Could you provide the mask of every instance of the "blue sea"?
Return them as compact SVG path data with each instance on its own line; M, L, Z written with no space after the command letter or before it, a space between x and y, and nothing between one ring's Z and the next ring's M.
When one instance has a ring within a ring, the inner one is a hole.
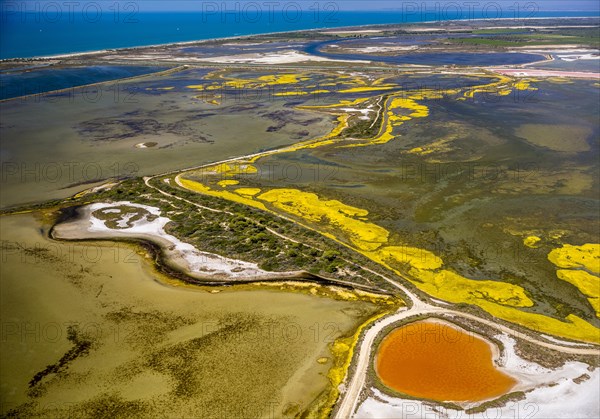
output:
M477 11L450 7L420 11L409 8L380 12L354 12L337 10L333 2L321 4L318 8L311 8L310 3L282 3L295 6L282 10L265 9L261 3L247 2L233 10L219 10L219 2L209 2L210 7L201 12L139 12L135 2L13 2L0 0L0 58L31 57L188 41L265 33L374 24L390 24L463 19L476 19L509 18L511 24L524 23L524 18L537 17L599 17L599 12L520 10L512 10L507 7L490 7Z

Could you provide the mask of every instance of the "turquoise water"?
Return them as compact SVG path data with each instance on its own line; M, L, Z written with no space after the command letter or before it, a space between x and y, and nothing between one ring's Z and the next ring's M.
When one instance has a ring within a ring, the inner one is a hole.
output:
M126 3L116 10L113 2L102 2L90 4L73 2L72 10L65 10L67 3L53 2L38 12L26 11L35 9L15 9L21 2L2 2L3 6L0 10L0 58L29 57L178 42L264 33L373 24L411 23L426 20L453 20L470 16L450 11L445 14L426 14L396 11L374 12L354 12L322 9L314 10L302 2L302 8L267 12L263 10L258 12L249 7L237 13L208 13L192 12L162 13L137 12L134 6L131 10L124 8L128 4L135 6L135 2ZM523 11L519 17L544 17L573 16L598 17L598 12L539 11L535 13ZM514 20L514 12L506 9L498 11L473 11L472 16L476 18L511 18L507 23L522 23L522 20ZM83 14L83 4L88 7Z

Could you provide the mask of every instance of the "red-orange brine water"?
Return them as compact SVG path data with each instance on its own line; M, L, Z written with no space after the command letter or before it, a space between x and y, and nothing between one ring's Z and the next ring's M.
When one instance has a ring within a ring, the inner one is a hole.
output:
M516 384L516 380L500 371L494 366L492 349L489 343L476 336L461 331L454 327L438 322L420 321L395 329L381 343L376 359L376 370L379 377L384 384L397 391L412 396L440 401L479 401L497 397L509 391Z

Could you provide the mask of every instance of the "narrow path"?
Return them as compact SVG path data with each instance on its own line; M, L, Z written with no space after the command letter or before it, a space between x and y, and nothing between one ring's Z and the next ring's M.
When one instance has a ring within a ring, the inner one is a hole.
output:
M182 201L201 209L219 213L225 213L233 216L235 214L229 211L210 208L181 197L179 197L164 191L154 186L149 183L153 177L144 177L143 179L146 186L160 193L165 196ZM382 293L386 291L375 286L367 278L363 278L372 286L359 284L336 278L332 278L317 276L325 280L338 284L370 291L377 293ZM321 249L309 244L292 238L276 231L268 227L262 226L268 231L274 235L291 242L296 243L300 243L304 246L319 250ZM293 272L274 272L274 276L282 277L291 273L295 274L302 273L313 275L306 271L295 271ZM356 263L340 256L340 259L351 265ZM175 177L176 182L180 187L185 188L180 182L178 177ZM364 270L380 276L382 275L367 268ZM282 217L290 221L294 221L293 220Z
M364 387L371 357L374 341L384 328L397 322L412 317L422 315L449 315L473 320L500 331L527 341L534 344L564 353L570 354L600 356L600 349L567 347L556 344L541 341L505 326L470 314L431 305L421 302L420 307L401 310L391 315L377 321L365 332L360 345L356 350L358 354L353 375L346 378L346 387L337 404L338 408L335 415L335 419L347 419L353 416L357 408L361 392Z
M365 332L356 350L358 354L353 376L346 378L346 389L340 396L336 418L345 419L350 418L355 412L365 380L373 344L379 333L387 326L407 318L420 315L448 315L473 320L511 336L515 336L534 344L540 346L567 354L600 356L600 349L592 346L586 348L569 346L567 342L563 345L540 340L512 328L475 315L454 310L448 307L435 305L425 302L406 286L365 266L360 267L365 270L379 276L403 293L411 308L403 308L395 313L373 323ZM175 182L182 187L179 177L183 172L235 161L245 161L258 157L290 151L297 149L297 144L278 149L249 154L244 156L234 157L182 170L176 170L171 172L144 178L147 186L158 191L164 195L185 201L199 208L216 211L179 197L174 196L150 184L149 181L154 178L175 174ZM315 231L321 233L316 229L301 223L282 214L274 213L279 217ZM382 107L383 117L382 129L385 123L386 112L389 100L385 100ZM298 240L270 231L280 237L296 242ZM323 137L319 138L307 143L319 142Z
M587 348L581 348L563 345L542 341L506 326L474 315L430 304L421 300L418 296L404 285L365 266L361 266L362 269L380 277L401 291L412 306L408 309L404 307L397 312L373 323L366 331L356 351L359 355L356 361L354 373L351 377L346 377L346 388L338 401L338 409L335 417L339 419L346 419L352 417L357 407L361 392L364 386L375 339L385 327L401 320L420 315L448 315L473 320L509 335L514 336L540 346L567 354L600 356L600 349L591 347ZM147 186L158 191L164 195L187 202L200 208L219 212L223 211L209 208L161 190L148 182L154 177L145 177L144 181ZM297 240L277 232L269 230L280 237L297 243ZM177 176L176 183L181 186ZM296 222L286 217L281 217L291 221ZM209 164L204 166L211 166L218 163ZM224 162L233 160L229 159Z

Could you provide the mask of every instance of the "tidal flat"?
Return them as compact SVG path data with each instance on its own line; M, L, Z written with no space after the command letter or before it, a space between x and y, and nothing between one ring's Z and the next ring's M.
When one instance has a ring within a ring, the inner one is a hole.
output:
M170 79L146 77L142 81L110 82L95 87L72 90L53 95L16 99L0 103L4 123L1 128L2 188L0 206L5 207L66 197L107 180L149 175L201 164L245 153L291 144L299 139L317 136L331 128L331 120L301 110L281 109L283 99L270 96L240 96L234 87L229 95L224 95L219 107L206 103L195 91L184 86L197 84L210 70L192 69ZM153 146L142 148L136 145L147 143ZM181 86L185 91L166 89Z
M40 218L27 214L0 218L3 246L1 296L3 325L2 388L2 414L34 417L63 416L67 415L129 417L149 414L170 417L214 417L216 411L223 416L270 417L293 416L303 411L322 393L328 391L327 371L331 368L330 344L341 336L352 334L356 327L380 309L374 304L358 301L343 301L268 288L189 288L155 272L146 256L134 247L106 242L64 243L48 240L40 229Z
M581 399L595 399L600 335L598 276L600 263L598 182L600 77L586 63L597 55L596 19L541 23L514 31L466 22L450 27L392 26L364 32L310 32L102 52L64 58L55 69L75 63L172 67L163 73L2 102L0 203L3 214L2 317L8 319L3 341L2 400L9 414L29 416L99 415L103 416L286 417L350 417L376 398L387 406L367 413L376 418L390 407L390 417L400 417L393 392L367 377L373 367L369 353L384 328L406 320L433 317L466 319L511 356L520 354L548 368L528 364L531 396L542 403L548 388L567 398L574 388L583 389ZM177 248L193 256L210 253L229 267L215 274L223 286L210 286L208 258L193 269L162 263ZM465 413L483 413L524 396L500 391ZM74 233L61 238L107 241L51 241L45 237L58 221ZM150 230L167 240L157 252L133 233ZM267 272L269 282L245 284L243 265ZM586 53L572 61L564 55L576 40ZM572 72L545 72L539 68L562 68L563 60ZM585 415L597 404L577 400ZM285 273L300 272L291 282Z
M534 91L463 101L451 97L422 101L431 111L423 122L409 121L398 129L395 141L370 146L367 153L360 147L344 147L344 142L291 153L274 154L256 162L257 169L292 166L302 166L304 175L291 179L280 174L266 181L255 181L252 175L239 176L254 187L273 188L293 188L327 197L369 211L369 220L389 231L390 242L426 249L441 257L456 272L471 278L492 279L522 285L536 300L536 306L525 310L561 317L561 313L576 312L596 326L600 325L593 308L574 287L557 280L554 266L547 260L548 253L563 243L579 244L595 242L600 229L596 215L598 211L598 129L595 119L598 112L598 89L591 81L549 82L539 81ZM544 238L534 248L526 246L523 241L529 234ZM318 180L309 175L320 172Z

